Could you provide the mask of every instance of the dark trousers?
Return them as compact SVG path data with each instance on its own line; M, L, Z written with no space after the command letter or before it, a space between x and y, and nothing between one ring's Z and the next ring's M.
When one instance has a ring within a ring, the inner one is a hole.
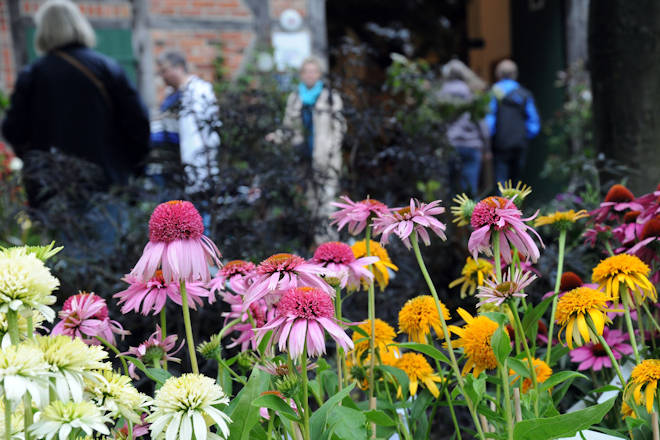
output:
M493 150L493 164L495 179L496 179L495 183L500 182L504 183L510 179L514 185L522 178L522 174L526 158L526 148L512 148L514 149L502 150Z

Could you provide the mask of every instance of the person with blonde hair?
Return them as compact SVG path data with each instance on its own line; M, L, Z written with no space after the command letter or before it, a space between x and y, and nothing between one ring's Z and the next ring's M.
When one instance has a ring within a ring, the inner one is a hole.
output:
M37 152L56 152L89 162L100 170L99 189L104 190L115 184L125 184L131 175L139 173L148 150L149 124L147 110L137 92L117 62L93 50L96 39L92 27L74 3L68 0L48 0L37 10L35 42L36 50L43 55L21 71L15 85L2 127L2 135L12 146L17 155L24 160L24 180L30 204L34 207L43 203L40 181L35 175L49 172L43 169L30 171L31 155Z
M266 136L266 140L273 142L282 142L287 132L291 135L289 140L299 151L311 171L307 193L307 207L322 224L323 230L318 232L314 238L317 243L335 238L336 232L334 228L330 228L328 218L334 209L331 204L338 195L342 162L342 143L346 128L346 122L342 113L343 103L338 92L328 87L322 79L323 71L323 63L317 57L309 57L303 61L300 70L300 82L297 88L288 96L282 128Z
M492 98L490 106L490 111L486 118L492 142L494 174L497 182L505 182L510 179L514 181L521 179L526 157L529 141L538 135L540 128L539 116L531 93L517 82L518 70L517 66L512 60L506 59L497 64L495 74L498 81L492 87Z

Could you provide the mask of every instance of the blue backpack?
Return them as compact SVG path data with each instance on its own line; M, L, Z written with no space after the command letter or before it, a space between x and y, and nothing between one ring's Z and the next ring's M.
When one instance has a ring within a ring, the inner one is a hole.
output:
M521 149L526 147L528 143L526 124L527 119L526 108L528 99L531 97L531 93L522 87L518 87L507 94L503 96L498 96L498 90L495 86L494 91L497 102L497 108L495 134L493 137L493 150L509 150L519 148Z

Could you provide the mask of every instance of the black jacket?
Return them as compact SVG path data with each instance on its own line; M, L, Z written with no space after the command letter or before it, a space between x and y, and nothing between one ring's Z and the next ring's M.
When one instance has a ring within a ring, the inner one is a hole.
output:
M32 150L48 150L53 147L66 154L84 159L100 166L104 173L107 184L122 184L141 167L148 150L149 132L149 122L147 110L135 89L129 81L121 67L112 59L80 45L71 45L60 49L85 66L104 85L111 102L104 98L99 88L80 70L58 55L48 53L23 69L19 75L2 128L2 133L20 158Z

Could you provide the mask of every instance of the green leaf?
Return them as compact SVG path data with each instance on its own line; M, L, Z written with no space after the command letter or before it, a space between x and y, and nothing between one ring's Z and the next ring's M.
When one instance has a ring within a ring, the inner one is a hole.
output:
M506 314L498 312L486 312L481 315L485 316L499 324L502 325L508 321L508 318Z
M414 399L413 404L411 408L411 419L416 420L426 417L426 410L429 406L435 399L427 389L420 389Z
M366 419L365 414L360 411L350 408L342 406L335 406L329 412L327 423L330 428L334 430L334 438L344 440L367 439L366 424Z
M353 383L328 399L318 410L314 412L310 418L310 430L312 438L320 438L322 433L326 431L325 427L330 410L338 405L344 398L350 394L355 385L354 383Z
M529 331L533 329L535 334L538 327L538 322L552 302L552 297L546 299L533 308L529 309L525 314L522 321L523 328L524 332L529 338L533 340L532 334ZM534 324L537 327L533 327Z
M550 365L551 367L557 363L562 357L569 353L570 349L567 347L559 345L554 345L551 354Z
M465 382L464 389L470 400L472 400L474 406L476 407L482 399L486 391L486 375L480 374L479 378L474 378L473 374L468 374L465 378Z
M491 339L491 343L495 356L497 360L500 365L504 365L508 357L512 350L511 346L511 342L507 332L503 326L499 326L494 333Z
M618 387L613 385L606 385L591 391L591 392L595 394L599 394L604 392L613 391L618 391L622 390Z
M271 339L273 334L273 330L269 330L265 335L261 341L258 346L258 351L261 357L263 358L265 354L266 349Z
M157 388L160 388L168 378L172 376L169 372L162 369L152 368L147 368L144 364L140 359L134 357L121 355L119 357L124 359L132 363L149 378L157 384Z
M297 422L301 420L294 410L280 397L276 395L270 394L266 394L260 396L251 402L252 406L256 406L258 408L264 407L278 412L282 416Z
M420 352L427 355L432 358L441 362L451 365L450 360L439 350L431 345L411 342L392 344L403 348L406 348Z
M566 381L570 379L580 378L587 379L586 375L573 371L562 371L554 374L544 382L541 384L539 384L539 392L553 387L558 384Z
M364 414L369 421L381 426L396 426L396 422L389 416L383 411L374 409L366 412Z
M270 378L269 374L259 369L254 368L247 383L234 399L225 411L226 414L231 417L232 421L230 425L230 438L238 440L248 440L252 429L259 421L259 409L251 405L256 400L262 392L267 390Z
M338 389L338 379L336 373L332 370L325 370L320 373L320 380L327 395L330 396L336 393Z
M512 369L522 378L531 378L531 373L528 367L528 363L516 358L508 358L508 366Z
M615 403L616 397L605 402L582 410L553 417L525 420L517 423L514 428L514 440L528 440L551 439L574 436L577 432L587 429L593 425L599 423Z
M409 379L406 373L402 370L398 368L390 366L383 365L375 367L394 377L399 386L401 386L403 398L406 399L408 395L409 391Z

